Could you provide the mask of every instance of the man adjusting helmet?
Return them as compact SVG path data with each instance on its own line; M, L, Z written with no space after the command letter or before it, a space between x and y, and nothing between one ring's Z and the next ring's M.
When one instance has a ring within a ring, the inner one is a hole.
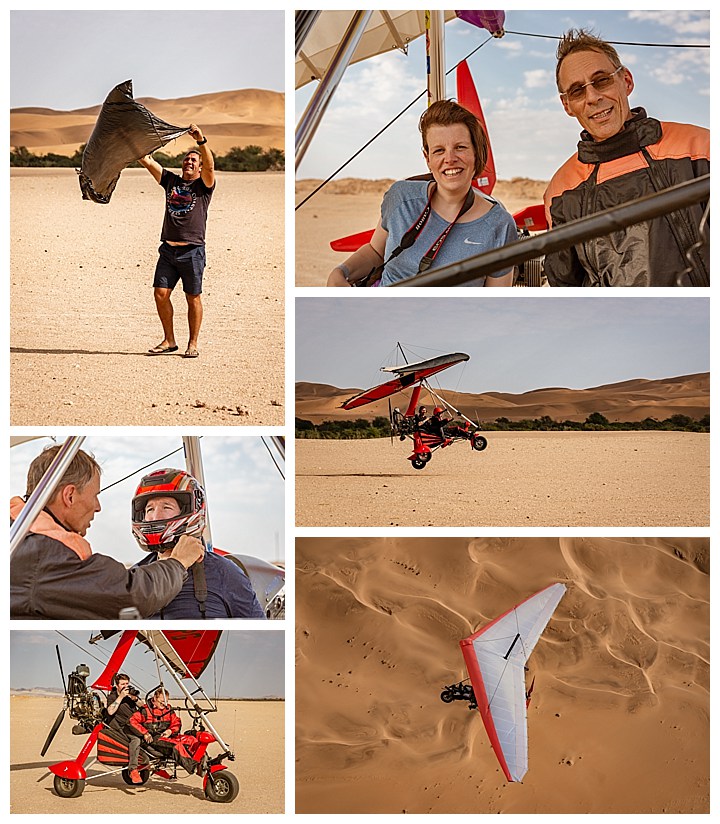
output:
M172 552L179 539L184 535L201 539L206 526L207 510L205 492L195 478L183 470L173 469L161 469L144 476L141 480L132 501L132 532L140 547L150 553L137 565L141 567ZM249 579L238 565L228 558L206 550L203 559L190 568L190 575L174 600L152 617L166 619L207 618L266 618L265 614L253 590Z

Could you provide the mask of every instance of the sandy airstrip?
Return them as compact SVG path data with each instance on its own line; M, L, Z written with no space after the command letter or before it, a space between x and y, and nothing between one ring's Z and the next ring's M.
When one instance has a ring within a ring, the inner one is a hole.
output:
M408 441L391 446L390 439L354 440L296 440L296 522L298 526L662 526L707 526L709 522L709 434L676 432L495 432L485 433L490 444L484 452L473 452L466 442L436 452L424 470L414 470L406 458L412 452Z
M47 769L48 765L76 757L85 738L71 735L72 722L67 716L45 757L40 759L40 751L55 718L62 707L62 696L53 697L12 696L10 700L11 742L10 788L11 813L29 814L104 814L125 813L137 815L166 814L188 814L197 815L232 813L284 813L284 703L259 701L220 701L212 720L221 735L227 738L236 755L235 762L224 762L240 781L240 793L231 804L212 803L204 797L201 777L188 775L178 769L179 779L171 782L155 777L142 787L127 786L119 774L88 782L80 798L66 799L58 797L52 790L53 776ZM101 767L96 765L89 773L100 773ZM211 754L219 752L214 744Z
M208 220L207 257L203 297L205 311L197 360L180 358L187 342L186 308L181 288L174 292L176 334L180 348L177 355L149 357L144 353L163 338L153 301L152 284L164 207L163 192L144 169L125 169L109 204L101 205L82 200L74 169L11 169L11 424L25 426L120 425L283 425L284 417L284 174L280 173L220 173Z
M709 813L709 543L703 538L418 538L300 538L297 551L296 808L301 813ZM528 712L529 770L522 783L505 783L479 714L462 702L442 704L440 690L467 677L458 641L538 590L559 580L568 589L530 658L527 682L537 679Z

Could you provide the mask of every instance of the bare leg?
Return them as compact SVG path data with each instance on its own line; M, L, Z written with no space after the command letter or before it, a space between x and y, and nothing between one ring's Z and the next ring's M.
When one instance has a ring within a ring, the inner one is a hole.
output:
M188 314L189 334L188 349L192 348L196 349L203 315L203 308L200 294L194 295L185 293L188 306Z
M173 323L173 309L170 297L173 290L166 288L154 287L154 295L157 311L163 327L164 339L160 346L176 346L175 341Z

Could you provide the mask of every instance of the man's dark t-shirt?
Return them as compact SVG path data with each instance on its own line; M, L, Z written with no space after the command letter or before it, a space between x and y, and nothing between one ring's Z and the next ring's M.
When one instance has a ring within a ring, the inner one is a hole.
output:
M106 713L104 719L108 726L118 732L125 733L125 727L131 717L138 709L136 700L129 696L125 696L114 714ZM107 698L107 704L108 708L118 697L117 687L113 687Z
M215 187L208 188L200 178L190 181L184 181L180 176L163 169L160 182L166 193L166 205L161 240L194 244L204 244L208 209Z

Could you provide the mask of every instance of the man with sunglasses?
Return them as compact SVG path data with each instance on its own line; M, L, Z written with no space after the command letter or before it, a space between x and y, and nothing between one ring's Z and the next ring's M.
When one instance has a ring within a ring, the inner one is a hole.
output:
M630 108L628 97L635 87L631 72L623 66L613 46L583 29L567 31L557 49L556 81L564 111L583 127L577 153L555 173L543 197L550 226L558 226L699 177L709 174L709 130L686 124L662 122L648 116L643 108ZM545 256L545 272L551 286L709 286L709 228L706 224L706 203L698 203Z

